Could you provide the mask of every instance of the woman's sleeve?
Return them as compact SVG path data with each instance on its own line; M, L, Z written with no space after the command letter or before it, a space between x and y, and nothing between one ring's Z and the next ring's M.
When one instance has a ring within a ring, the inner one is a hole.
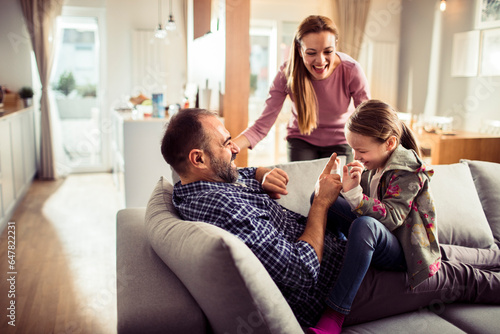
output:
M281 110L286 97L288 94L286 86L287 81L284 72L284 66L282 66L278 72L270 88L268 97L265 102L264 109L261 115L252 126L248 128L242 133L250 141L250 148L252 148L267 135L269 131L274 124Z
M363 102L370 99L370 94L368 81L364 72L362 68L359 63L355 63L351 76L351 80L349 86L349 90L354 102L354 106L356 107Z
M402 225L413 206L413 202L422 188L422 184L417 174L410 172L398 171L400 172L394 172L388 181L387 189L381 200L369 197L363 193L363 198L357 208L352 211L359 215L373 217L379 221L391 231Z

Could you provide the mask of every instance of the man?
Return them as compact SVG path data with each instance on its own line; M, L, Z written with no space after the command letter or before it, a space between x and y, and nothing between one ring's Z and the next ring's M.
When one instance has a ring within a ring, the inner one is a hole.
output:
M281 169L253 168L236 169L234 159L240 150L232 141L229 133L219 119L212 113L202 109L185 109L173 116L165 133L162 143L162 153L165 159L179 175L181 181L174 186L173 203L184 220L203 221L220 227L238 236L257 256L278 286L301 324L305 326L314 326L325 307L324 299L333 286L340 270L346 242L327 229L327 211L336 200L342 187L339 175L330 172L337 169L336 154L332 155L318 179L314 192L314 200L307 218L280 206L274 199L287 194L286 187L289 178ZM434 277L411 291L406 273L369 270L355 300L350 317L363 321L417 309L439 300L453 301L458 300L491 303L500 303L500 274L492 271L483 271L461 263L447 262L459 256L462 262L473 262L482 257L480 251L470 255L458 247L451 251L443 250L443 269ZM467 286L473 281L479 288L472 291L460 291L456 293L457 288ZM496 270L499 270L500 252L496 252L495 260Z

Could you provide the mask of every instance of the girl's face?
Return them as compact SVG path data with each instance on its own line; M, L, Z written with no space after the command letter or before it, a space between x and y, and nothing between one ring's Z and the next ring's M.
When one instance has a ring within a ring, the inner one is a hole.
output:
M322 80L328 78L333 72L336 66L340 63L340 59L336 55L336 36L332 33L327 31L323 31L318 33L310 33L303 36L301 42L301 48L300 53L305 66L315 80Z
M397 147L397 141L395 136L392 136L383 143L378 142L375 138L351 132L347 128L345 133L347 142L352 148L354 156L354 160L357 160L363 164L366 169L371 170L381 169L384 168L392 152Z

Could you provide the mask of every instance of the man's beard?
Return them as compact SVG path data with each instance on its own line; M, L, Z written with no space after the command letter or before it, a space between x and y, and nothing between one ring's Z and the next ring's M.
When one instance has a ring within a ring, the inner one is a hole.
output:
M209 152L211 163L211 165L216 176L223 180L225 182L229 183L233 183L237 181L239 175L238 171L236 167L231 166L231 162L236 158L236 154L233 154L231 159L229 163L226 162L221 159L216 158Z

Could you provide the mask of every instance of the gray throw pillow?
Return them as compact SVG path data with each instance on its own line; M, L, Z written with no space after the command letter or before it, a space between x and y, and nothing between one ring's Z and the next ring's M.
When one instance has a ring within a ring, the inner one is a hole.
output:
M500 168L500 164L490 162L463 160L469 166L477 192L490 227L492 231L496 244L500 247Z
M438 234L439 242L443 244L450 244L480 248L487 248L496 247L491 230L485 215L468 166L463 163L458 163L447 165L432 165L435 173L431 180L430 186L435 202L437 218Z
M203 310L215 333L303 333L300 326L288 304L264 267L247 246L237 237L222 229L207 223L184 221L179 218L171 201L173 186L162 177L151 195L146 211L145 224L148 237L155 252L183 283Z

